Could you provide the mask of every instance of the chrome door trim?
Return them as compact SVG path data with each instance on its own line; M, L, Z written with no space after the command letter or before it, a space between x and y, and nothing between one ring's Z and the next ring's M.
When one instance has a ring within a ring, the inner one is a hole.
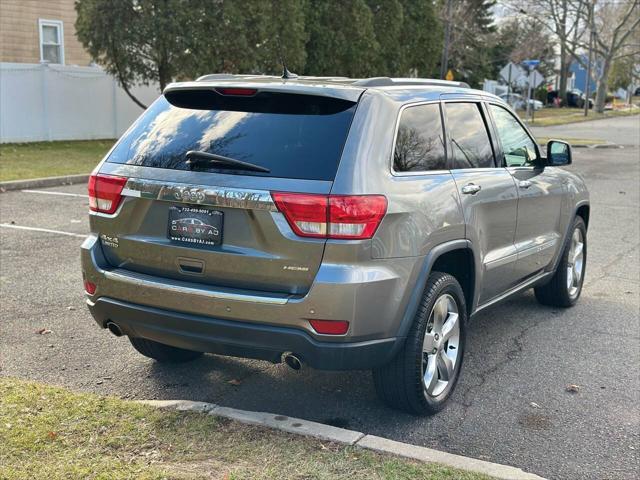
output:
M513 295L514 295L533 286L544 279L544 278L552 276L555 272L547 272L543 271L535 276L524 281L524 282L493 298L483 304L478 306L473 313L473 316L484 309L502 301Z

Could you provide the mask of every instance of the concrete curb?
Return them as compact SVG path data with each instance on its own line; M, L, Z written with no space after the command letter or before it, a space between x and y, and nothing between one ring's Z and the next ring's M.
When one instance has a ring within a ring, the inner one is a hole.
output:
M38 178L34 179L20 180L0 182L0 192L16 190L39 188L77 184L80 183L87 183L89 178L89 174L82 174L78 175L72 175Z
M346 445L356 446L382 453L390 454L424 462L438 463L450 467L471 472L483 474L499 479L510 480L544 480L544 478L524 471L515 467L489 462L395 441L376 436L310 421L263 412L246 411L204 402L181 400L141 400L137 402L159 408L172 408L182 411L190 411L223 417L244 423L272 428L295 434L299 434Z

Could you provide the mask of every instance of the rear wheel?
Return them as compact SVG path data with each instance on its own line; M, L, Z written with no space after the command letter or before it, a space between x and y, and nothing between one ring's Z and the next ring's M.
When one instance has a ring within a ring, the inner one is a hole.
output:
M586 226L582 217L577 217L574 221L571 236L568 240L556 271L549 283L535 288L535 296L540 303L551 306L560 307L569 307L574 305L580 296L584 280L587 255L587 245Z
M201 356L203 352L198 352L179 348L167 345L147 339L136 337L129 337L130 342L138 352L147 357L162 363L181 363L193 360Z
M429 277L423 298L403 348L390 363L373 371L374 383L379 396L389 406L415 414L433 414L441 410L452 393L458 380L464 352L466 319L466 307L463 292L457 280L449 274L434 271Z

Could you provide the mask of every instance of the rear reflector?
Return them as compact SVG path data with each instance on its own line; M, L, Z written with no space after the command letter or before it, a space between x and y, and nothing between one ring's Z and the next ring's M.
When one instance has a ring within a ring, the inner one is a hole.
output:
M121 193L127 181L128 178L94 173L90 175L88 186L89 202L90 210L103 213L112 214L116 211L121 200Z
M279 211L283 213L292 229L297 235L305 237L336 239L367 239L372 238L386 212L387 204L386 196L378 195L328 195L276 192L272 192L272 196Z
M95 293L96 289L96 284L93 283L85 279L84 282L84 288L87 293L91 295L92 295Z
M241 88L217 88L216 91L222 95L237 96L252 96L257 93L257 89Z
M309 320L310 324L316 332L320 334L337 335L342 335L347 333L349 326L349 321L322 320Z

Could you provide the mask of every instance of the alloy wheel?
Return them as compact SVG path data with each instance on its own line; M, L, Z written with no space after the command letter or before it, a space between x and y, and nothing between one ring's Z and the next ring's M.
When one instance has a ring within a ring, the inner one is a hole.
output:
M578 227L573 231L567 263L567 287L568 293L571 298L575 298L579 292L584 268L584 241L582 232Z
M424 392L428 396L433 398L442 394L453 381L459 356L460 328L460 322L457 301L449 294L442 294L435 302L430 313L423 343L422 360L422 372Z

